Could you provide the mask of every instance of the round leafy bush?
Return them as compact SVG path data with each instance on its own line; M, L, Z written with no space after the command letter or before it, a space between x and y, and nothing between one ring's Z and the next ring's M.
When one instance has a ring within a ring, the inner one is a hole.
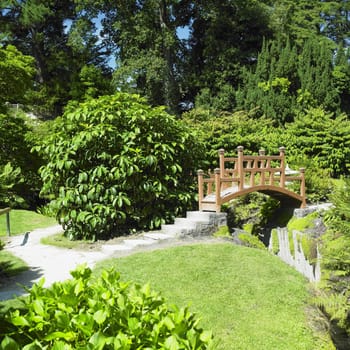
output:
M198 143L188 127L165 112L163 107L152 108L138 95L119 93L112 96L105 96L70 107L61 118L54 122L53 133L37 149L47 160L47 164L40 169L43 182L42 194L54 200L57 211L57 218L65 226L67 236L73 239L89 239L106 238L120 234L124 234L130 229L151 229L159 227L163 222L172 220L194 202L195 186L193 176L195 172L200 151Z
M22 309L10 310L5 314L5 320L1 320L1 332L4 336L0 345L0 349L50 349L54 350L85 349L130 349L207 349L211 348L213 341L212 333L204 330L198 326L198 321L195 316L185 308L168 307L162 297L150 289L149 285L142 286L129 282L120 282L120 276L115 270L104 270L100 277L92 277L90 269L82 265L72 272L73 279L62 282L56 282L49 288L43 288L44 279L29 290L29 296L24 299Z

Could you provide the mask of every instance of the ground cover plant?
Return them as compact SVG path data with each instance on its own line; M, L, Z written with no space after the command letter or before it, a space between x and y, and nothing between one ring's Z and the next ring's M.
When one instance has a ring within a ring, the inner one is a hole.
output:
M1 318L0 333L1 349L77 349L162 349L166 350L185 349L209 349L212 342L212 333L199 327L195 315L186 308L169 307L157 292L152 291L149 285L142 286L131 282L122 282L118 273L113 270L104 270L98 278L91 278L91 270L85 266L79 266L72 274L73 279L56 283L51 288L43 288L43 280L29 289L29 296L23 299L23 303L21 307L14 310L8 309Z
M188 306L200 317L203 328L213 330L219 350L245 350L254 349L265 350L277 349L292 350L333 349L327 338L316 337L308 323L305 308L309 299L307 282L302 276L266 251L228 244L192 245L138 254L118 259L111 259L97 265L96 274L100 274L100 269L113 266L119 271L123 280L132 280L142 284L149 282L152 288L161 292L169 302L181 306Z

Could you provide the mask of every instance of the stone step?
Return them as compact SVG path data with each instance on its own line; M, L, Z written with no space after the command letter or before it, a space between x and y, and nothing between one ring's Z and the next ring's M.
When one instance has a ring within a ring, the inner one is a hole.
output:
M212 215L214 215L216 214L212 212L198 211L187 211L186 216L188 219L202 221L209 221Z
M174 222L174 225L179 226L184 226L189 228L192 229L192 228L195 229L198 223L204 220L197 220L186 218L176 218ZM204 221L205 223L205 220Z
M143 234L144 237L152 239L156 241L165 240L175 238L173 237L175 236L171 235L161 232L151 232Z
M189 229L187 225L181 225L169 224L165 224L167 225L162 225L161 230L164 234L170 235L174 237L187 233Z

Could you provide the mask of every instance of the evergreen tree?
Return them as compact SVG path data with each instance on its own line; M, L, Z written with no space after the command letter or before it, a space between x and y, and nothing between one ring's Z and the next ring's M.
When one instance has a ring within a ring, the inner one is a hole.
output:
M335 53L334 68L332 72L335 87L340 97L341 110L350 115L350 63L349 65L350 59L350 49L346 48L342 45L339 45Z
M299 56L298 67L298 77L300 81L301 93L310 93L314 101L315 107L320 106L329 111L337 111L340 106L339 94L335 87L335 83L333 77L333 52L325 42L320 43L316 40L310 40L306 41Z
M292 91L297 89L299 85L297 77L297 54L295 48L290 46L289 40L284 44L282 40L264 42L262 50L258 57L255 73L246 69L243 74L243 83L240 89L237 93L237 100L238 108L242 108L247 110L258 109L257 115L263 115L275 121L276 125L282 124L293 119L293 107L295 104L295 96L293 96Z
M297 112L306 108L322 106L325 110L332 112L339 112L341 105L341 90L345 95L348 87L346 83L348 75L341 70L349 69L349 64L339 57L343 63L336 71L334 64L333 52L327 43L311 39L307 40L298 54L297 45L291 46L289 41L285 42L280 39L264 43L262 50L258 57L257 65L255 70L244 70L243 77L243 83L237 94L237 107L249 110L258 108L258 116L265 115L269 118L274 119L276 123L282 125L286 122L292 122Z

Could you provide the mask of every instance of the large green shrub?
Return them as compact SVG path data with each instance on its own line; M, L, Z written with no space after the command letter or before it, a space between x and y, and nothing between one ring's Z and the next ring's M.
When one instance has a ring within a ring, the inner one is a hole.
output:
M199 152L198 143L188 127L165 112L163 108L151 108L140 96L119 93L112 96L105 96L98 99L92 99L66 111L64 115L54 123L52 135L36 148L47 158L47 164L40 170L43 182L42 194L54 200L57 208L57 218L64 224L68 237L76 239L86 238L91 239L108 237L126 232L131 229L151 229L159 227L163 221L170 221L193 203L195 186L194 177Z
M219 112L198 108L186 113L183 116L184 121L196 131L200 140L204 143L206 154L205 158L208 162L208 166L214 168L219 166L218 150L222 148L226 150L226 155L237 155L237 146L243 146L245 154L257 154L260 148L266 143L265 140L270 138L270 134L272 130L272 121L268 119L260 120L255 119L254 116L244 111L238 111L233 113ZM273 151L278 153L278 147L284 144L279 144Z
M91 269L81 266L72 272L73 279L62 282L55 282L51 288L43 288L44 279L29 290L29 296L23 300L23 308L15 310L9 310L1 321L0 331L1 337L0 349L51 349L55 350L84 349L136 349L209 349L212 343L212 333L199 327L198 320L187 308L168 307L164 299L157 293L151 290L149 285L142 286L132 283L121 281L118 273L113 270L103 270L99 278L91 278Z
M287 124L285 132L288 137L286 145L288 152L296 158L302 156L311 159L314 166L328 171L332 177L338 177L341 175L349 174L350 168L350 122L348 118L345 114L336 115L329 113L321 107L310 108L298 114L293 123Z

